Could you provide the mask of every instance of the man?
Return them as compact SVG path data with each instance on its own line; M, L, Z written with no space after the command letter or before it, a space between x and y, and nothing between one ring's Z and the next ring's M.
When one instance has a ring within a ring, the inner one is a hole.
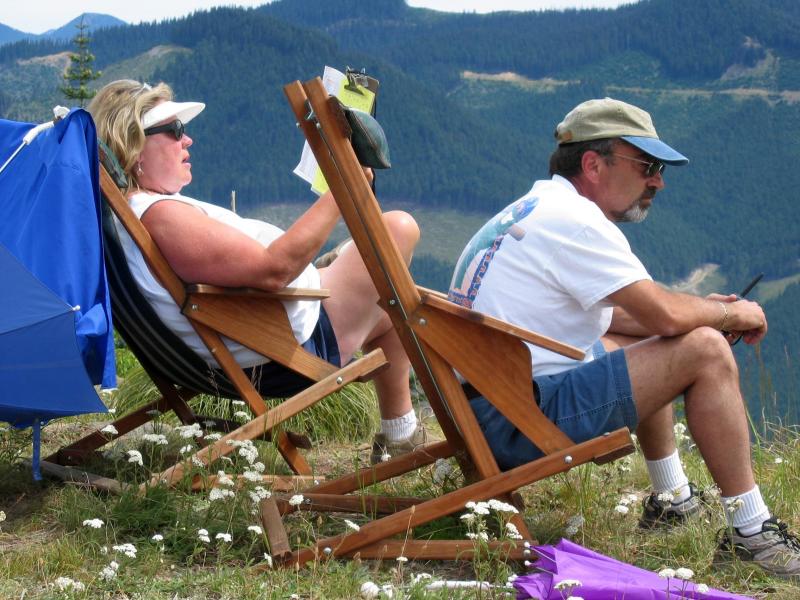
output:
M675 525L703 508L696 490L690 485L679 460L673 433L673 400L683 393L689 429L720 491L731 526L719 546L784 577L800 576L800 544L768 510L753 477L747 421L736 366L729 342L740 334L748 344L758 343L768 331L765 315L758 303L716 294L704 298L667 291L654 282L615 223L643 221L657 192L664 187L664 165L684 166L689 160L659 139L649 114L633 105L607 98L584 102L571 111L556 128L557 147L550 159L550 180L537 181L530 192L499 213L476 234L459 259L449 296L453 301L572 344L587 352L584 361L575 361L531 345L536 398L543 412L577 443L623 426L637 433L654 491L645 501L641 526ZM537 448L480 396L471 403L501 468L508 469L542 455Z

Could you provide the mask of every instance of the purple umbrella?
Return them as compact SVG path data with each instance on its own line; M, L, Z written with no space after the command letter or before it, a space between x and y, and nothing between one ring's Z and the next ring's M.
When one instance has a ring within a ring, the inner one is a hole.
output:
M674 578L666 579L653 572L630 565L592 551L563 538L556 546L545 545L531 548L539 557L536 566L541 572L520 576L513 583L518 592L517 599L532 598L542 600L561 600L566 596L554 586L564 580L579 580L581 585L572 589L572 594L587 600L714 600L731 599L746 600L748 597L711 589L698 591L696 584Z

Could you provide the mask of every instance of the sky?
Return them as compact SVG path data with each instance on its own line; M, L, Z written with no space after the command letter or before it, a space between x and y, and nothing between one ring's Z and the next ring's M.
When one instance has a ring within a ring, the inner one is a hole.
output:
M262 5L269 0L0 0L0 23L27 33L39 33L60 27L85 12L108 14L130 23L159 20L187 15L194 11L222 5L230 5L251 7ZM533 10L575 8L612 8L633 0L406 0L412 6L454 12L473 11L482 13L501 10Z

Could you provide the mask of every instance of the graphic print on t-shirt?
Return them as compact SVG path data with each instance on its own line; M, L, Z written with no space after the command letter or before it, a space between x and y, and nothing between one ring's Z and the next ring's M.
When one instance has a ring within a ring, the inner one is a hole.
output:
M473 237L461 255L455 269L448 296L449 300L465 307L472 308L483 278L488 270L494 255L499 249L506 235L510 235L519 242L525 235L527 230L516 224L531 213L538 203L538 198L523 198L509 206L485 224Z

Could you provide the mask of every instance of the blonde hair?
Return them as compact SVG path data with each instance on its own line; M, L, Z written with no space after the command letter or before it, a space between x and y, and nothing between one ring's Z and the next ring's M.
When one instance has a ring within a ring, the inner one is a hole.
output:
M129 185L128 191L140 188L136 172L137 160L145 144L145 136L141 117L160 102L172 100L173 96L172 89L164 82L153 86L132 80L118 80L105 85L94 97L88 107L96 125L98 136L111 149L128 177Z

